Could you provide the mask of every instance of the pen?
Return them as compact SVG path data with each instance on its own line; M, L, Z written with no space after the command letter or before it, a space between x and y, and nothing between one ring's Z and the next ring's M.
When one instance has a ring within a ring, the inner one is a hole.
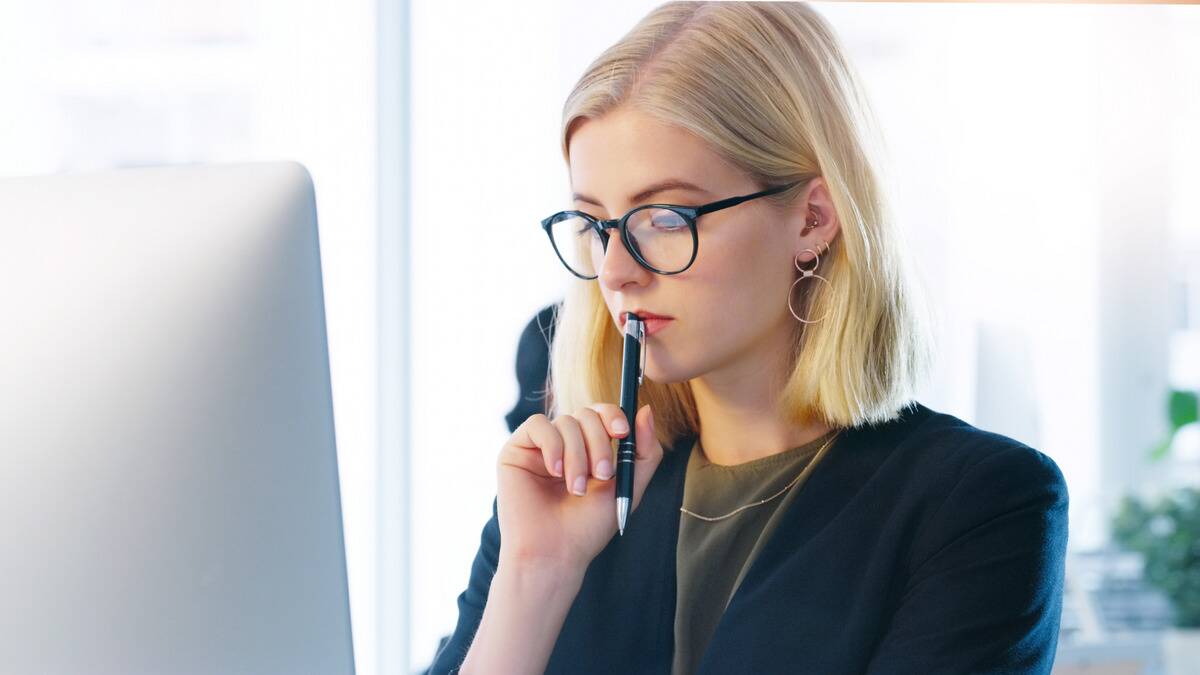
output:
M645 335L645 323L637 314L629 313L625 322L620 398L620 406L626 417L630 431L618 444L616 471L616 504L619 533L623 536L633 492L634 459L636 454L636 434L635 419L638 401L638 389L642 381L645 353L644 339Z

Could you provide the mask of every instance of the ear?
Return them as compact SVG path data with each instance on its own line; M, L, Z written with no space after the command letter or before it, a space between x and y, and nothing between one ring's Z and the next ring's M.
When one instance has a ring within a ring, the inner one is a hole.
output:
M815 259L812 251L824 254L840 230L840 223L827 185L823 177L819 176L811 180L800 197L796 200L793 212L794 216L796 249L794 255L798 256L802 262Z

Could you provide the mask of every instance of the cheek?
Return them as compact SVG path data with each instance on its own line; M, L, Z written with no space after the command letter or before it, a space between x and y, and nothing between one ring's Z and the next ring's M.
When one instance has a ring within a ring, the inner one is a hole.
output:
M781 243L762 236L755 225L748 225L744 231L737 233L723 231L701 240L700 251L690 271L689 287L694 288L696 304L715 309L712 313L718 318L723 317L760 320L765 308L770 306L777 296L784 303L787 284L789 280L786 254L781 254Z
M781 273L778 253L762 250L762 246L741 237L724 245L710 241L702 242L701 251L692 267L678 278L685 290L682 295L686 302L681 316L684 320L672 336L672 350L678 350L679 363L697 363L755 341L763 331L771 330L787 312L786 297L788 279L786 267Z

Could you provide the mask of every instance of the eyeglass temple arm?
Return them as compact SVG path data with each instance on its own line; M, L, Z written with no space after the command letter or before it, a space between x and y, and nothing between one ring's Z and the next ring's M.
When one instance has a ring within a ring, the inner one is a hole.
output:
M743 202L760 197L778 193L800 184L800 181L795 182L771 188L748 195L733 197L711 203L695 210L697 216L737 205Z

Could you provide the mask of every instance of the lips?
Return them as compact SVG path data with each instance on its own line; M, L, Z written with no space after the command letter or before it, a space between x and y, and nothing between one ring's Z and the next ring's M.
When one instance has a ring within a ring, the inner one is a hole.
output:
M641 310L634 310L620 313L621 330L624 330L628 313L632 313L637 315L644 320L645 333L646 337L650 337L670 324L674 319L671 317Z
M645 333L646 337L650 337L671 323L674 320L670 318L648 318L645 322Z
M631 313L635 314L648 323L652 319L670 320L674 318L672 317L642 310L631 310L620 313L620 323L622 328L624 328L628 314Z

